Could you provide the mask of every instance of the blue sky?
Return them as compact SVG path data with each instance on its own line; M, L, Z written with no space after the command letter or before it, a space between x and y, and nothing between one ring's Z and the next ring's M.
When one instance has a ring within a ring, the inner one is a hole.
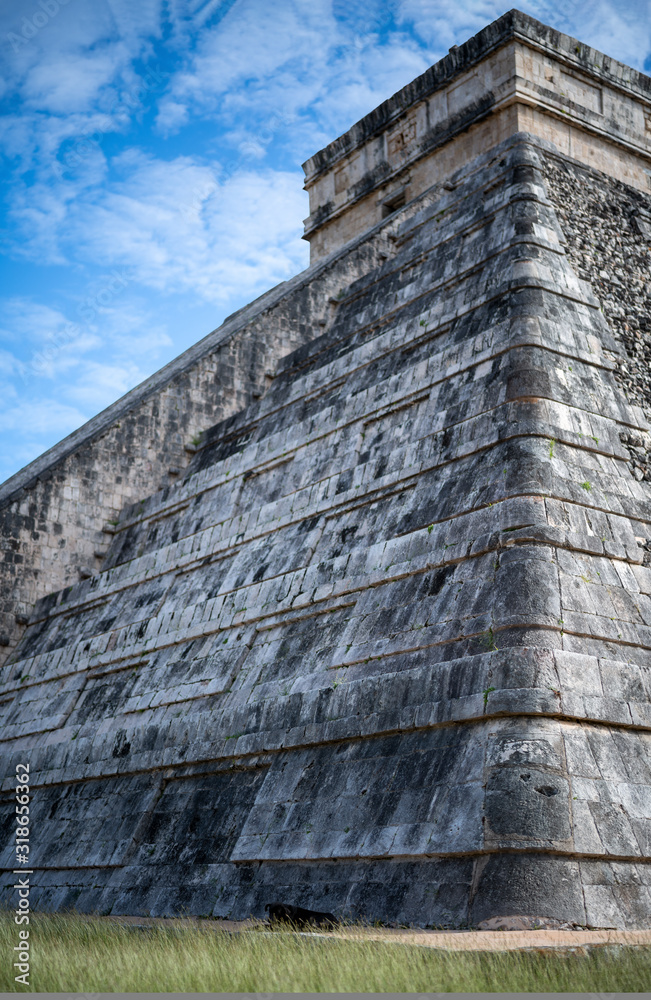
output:
M308 265L308 244L300 238L308 206L300 163L510 6L483 0L157 0L4 0L0 12L0 153L2 160L0 311L0 482L217 326L230 312ZM651 17L649 3L545 2L522 3L520 8L640 69L651 70Z

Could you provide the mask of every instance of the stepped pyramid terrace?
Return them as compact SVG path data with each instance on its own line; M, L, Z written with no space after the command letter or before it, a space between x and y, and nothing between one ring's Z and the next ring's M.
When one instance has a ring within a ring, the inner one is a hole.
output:
M4 900L14 906L16 765L29 763L31 904L34 908L122 914L263 917L265 904L276 900L352 918L456 928L516 915L588 927L648 927L651 923L651 217L651 79L515 10L469 39L305 163L311 267L270 291L0 487L3 539L0 680Z

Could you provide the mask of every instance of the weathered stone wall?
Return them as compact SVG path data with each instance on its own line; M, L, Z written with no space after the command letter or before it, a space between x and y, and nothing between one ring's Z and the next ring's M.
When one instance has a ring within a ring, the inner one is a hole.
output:
M483 155L419 212L396 223L393 255L346 287L323 334L281 360L263 397L207 431L182 481L123 510L102 573L40 601L24 638L0 678L6 869L13 869L11 796L16 762L28 755L33 777L33 903L40 907L161 914L261 915L272 897L352 916L455 926L518 913L596 926L646 926L651 912L651 577L641 545L651 537L650 487L632 475L620 435L647 432L643 410L626 400L615 379L619 347L587 282L573 272L543 178L540 143L522 135Z
M0 674L0 793L5 894L11 896L14 765L29 760L32 779L32 902L46 909L246 917L275 897L352 917L457 926L515 913L591 926L649 926L651 907L651 499L648 464L651 336L648 266L651 213L645 170L651 148L647 118L651 80L513 11L409 86L309 162L319 215L309 223L318 240L371 228L332 257L264 298L3 488L7 502L27 490L19 549L6 570L43 594L82 568L102 570L38 600L24 635ZM108 550L90 567L102 522L113 514ZM518 134L486 149L525 120L542 138ZM379 200L405 182L406 207ZM194 429L205 431L184 466L184 450ZM487 96L479 65L496 70ZM615 181L580 164L599 161Z
M22 634L37 599L100 570L120 512L128 504L178 480L184 470L198 435L217 421L241 409L263 391L279 358L317 335L331 316L330 298L392 251L380 230L357 242L348 252L307 271L270 292L226 321L224 325L6 482L0 489L0 595L0 663L4 661Z

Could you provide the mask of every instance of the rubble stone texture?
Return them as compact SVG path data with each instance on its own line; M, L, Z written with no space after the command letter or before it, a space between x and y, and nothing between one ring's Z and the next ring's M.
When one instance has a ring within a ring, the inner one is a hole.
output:
M651 570L645 564L651 531L651 492L635 456L648 438L646 374L632 343L646 347L643 272L650 242L637 213L649 200L642 192L568 159L543 138L519 132L478 155L370 230L367 266L326 299L314 336L276 362L264 394L205 431L181 480L122 509L100 572L41 599L1 677L4 866L13 869L13 790L16 763L29 759L33 785L31 862L34 906L118 914L260 916L273 899L370 920L459 927L513 914L594 927L648 927L651 911ZM618 208L597 225L587 223L604 203ZM337 252L342 275L347 253L363 254L359 244ZM635 281L625 270L629 256L636 264ZM9 870L4 898L13 899Z
M651 197L615 180L553 155L547 155L544 174L567 241L566 249L577 274L589 283L597 295L605 316L622 352L613 356L617 364L615 377L627 398L641 406L647 415L651 414ZM629 447L631 458L630 469L637 478L651 481L650 455L651 441L650 436L623 432L622 439Z

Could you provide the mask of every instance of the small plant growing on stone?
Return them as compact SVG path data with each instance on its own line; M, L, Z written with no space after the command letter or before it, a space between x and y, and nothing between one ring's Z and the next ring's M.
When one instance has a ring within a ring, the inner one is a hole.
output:
M581 485L584 490L589 491L593 488L592 487L589 481L584 481Z
M478 636L485 646L488 651L497 651L498 647L496 646L492 626L485 632Z

